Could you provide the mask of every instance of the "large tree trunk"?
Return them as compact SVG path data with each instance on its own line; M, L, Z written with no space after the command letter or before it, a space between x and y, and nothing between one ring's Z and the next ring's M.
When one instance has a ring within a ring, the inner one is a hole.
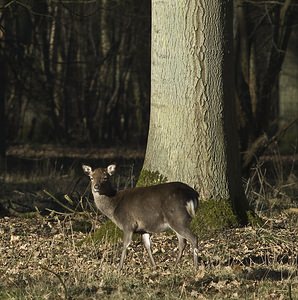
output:
M202 199L230 199L242 222L246 222L243 211L248 207L241 183L238 145L236 132L235 107L233 93L232 16L233 6L231 1L214 1L206 0L198 2L194 0L186 2L176 0L152 1L152 58L151 91L151 106L150 125L147 148L143 171L157 171L170 181L177 180L185 182L199 190Z

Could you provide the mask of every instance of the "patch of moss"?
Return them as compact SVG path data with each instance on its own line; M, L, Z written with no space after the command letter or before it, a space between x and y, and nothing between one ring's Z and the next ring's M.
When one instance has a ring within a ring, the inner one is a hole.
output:
M191 228L195 234L199 236L211 234L216 231L228 228L235 227L239 224L237 217L234 212L231 204L229 200L222 199L220 200L211 199L209 200L201 202L194 218L191 223Z
M158 172L159 171L151 171L144 169L143 169L140 174L137 184L138 187L154 185L167 182L168 181L167 177L166 177Z
M203 201L200 204L195 217L192 221L190 226L194 233L199 236L207 236L217 231L230 228L236 227L240 225L240 221L235 213L233 209L230 201L225 199L221 200L209 199L211 200ZM264 221L256 214L251 210L245 211L248 224L254 226L260 226L264 225Z
M92 222L90 220L80 219L74 219L72 222L72 227L74 231L86 233L90 232L92 228Z
M264 221L255 213L251 210L250 209L247 213L248 224L252 226L262 226L264 225Z
M32 219L39 218L41 216L39 212L37 211L33 211L35 212L23 212L25 213L21 212L21 213L14 212L15 215L22 218L27 219Z
M84 239L81 244L86 243L90 243L94 244L106 242L113 244L117 243L120 239L122 239L123 234L122 232L112 221L108 220L101 227L97 229Z
M296 126L293 126L286 131L279 141L279 150L281 154L292 154L295 144L297 148L297 142L298 126L298 122L296 122Z

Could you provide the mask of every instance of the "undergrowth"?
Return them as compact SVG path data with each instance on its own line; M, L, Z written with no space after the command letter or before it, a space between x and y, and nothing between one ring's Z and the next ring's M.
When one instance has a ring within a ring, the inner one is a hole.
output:
M91 204L86 211L84 204L79 211L53 212L45 216L37 213L30 218L8 217L0 219L0 299L154 299L298 299L298 248L297 175L294 167L285 172L276 152L276 160L269 170L265 162L260 162L252 171L250 179L245 182L246 193L251 205L264 222L251 226L215 231L208 237L199 234L199 266L197 270L193 269L191 249L188 245L179 265L174 266L178 251L176 235L169 233L152 235L153 254L157 264L157 268L152 268L139 236L136 236L128 251L124 269L120 272L118 268L122 245L120 231L98 213ZM67 194L72 198L69 188L73 191L76 187L71 179L59 174L59 184L53 176L53 182L47 182L47 189L51 195L64 186L63 195ZM89 199L88 180L80 182L79 201L84 203ZM114 181L118 187L129 186L136 180L132 177L118 178ZM13 181L11 177L7 177L8 182ZM219 214L214 218L221 219ZM199 226L210 226L203 223ZM63 185L63 180L69 184Z

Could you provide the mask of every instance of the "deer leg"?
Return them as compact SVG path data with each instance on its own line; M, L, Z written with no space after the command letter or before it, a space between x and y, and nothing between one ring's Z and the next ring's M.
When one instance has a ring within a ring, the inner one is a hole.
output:
M179 252L176 260L175 267L176 267L181 258L186 245L186 239L182 236L180 234L176 233L176 234L178 238L178 244Z
M126 253L127 249L130 244L132 240L132 237L133 233L131 232L125 232L124 230L123 237L123 248L122 252L119 266L119 270L121 270L123 266L124 261L126 256Z
M193 254L194 267L197 268L198 264L198 243L197 238L188 228L184 234L184 236L192 246Z
M142 233L142 240L145 247L148 253L152 266L155 267L156 265L152 255L151 247L151 243L150 236L148 233L144 233L143 235Z
M194 267L197 268L198 262L198 256L197 258L198 252L198 246L197 237L193 234L189 228L185 227L177 228L177 226L174 230L178 237L179 240L179 235L183 238L185 239L192 245L193 253ZM180 259L179 255L180 255L180 251L179 253L178 258ZM180 239L179 242L180 244ZM182 253L181 254L182 256Z

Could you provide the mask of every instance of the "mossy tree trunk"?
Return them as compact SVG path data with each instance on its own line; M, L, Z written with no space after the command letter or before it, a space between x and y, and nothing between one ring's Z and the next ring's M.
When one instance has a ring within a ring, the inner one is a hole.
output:
M150 125L146 155L142 172L157 172L170 181L181 181L189 184L199 191L202 200L216 199L229 200L238 218L243 224L246 220L247 201L242 187L241 180L234 97L233 74L233 48L232 37L233 5L232 1L204 0L199 2L195 0L188 1L170 0L158 1L152 0L152 43L151 106Z

